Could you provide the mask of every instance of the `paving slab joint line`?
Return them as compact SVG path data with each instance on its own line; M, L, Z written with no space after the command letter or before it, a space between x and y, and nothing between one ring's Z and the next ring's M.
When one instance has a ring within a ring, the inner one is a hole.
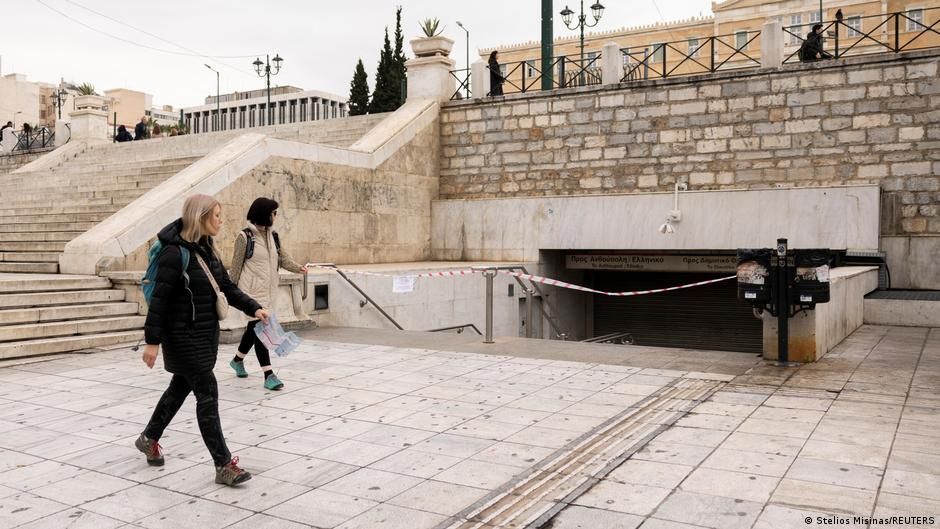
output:
M650 441L724 386L724 382L677 378L656 391L557 450L522 473L517 475L485 497L435 527L435 529L455 528L470 525L481 527L486 523L474 518L496 505L513 490L565 458L576 453L578 447L609 430L625 429L640 422L627 423L631 415L642 416L650 413L663 415L672 414L670 419L659 425L608 463L556 504L553 508L533 521L525 524L526 529L536 529L546 523L561 510L587 491ZM679 410L657 410L652 404L665 399L689 401ZM516 514L523 514L528 509L524 509ZM687 396L696 397L691 399L683 398ZM695 395L703 390L702 395Z

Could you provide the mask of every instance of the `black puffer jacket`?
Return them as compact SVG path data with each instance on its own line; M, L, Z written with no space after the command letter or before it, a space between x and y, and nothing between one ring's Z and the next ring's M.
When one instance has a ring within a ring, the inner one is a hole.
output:
M220 289L230 304L251 317L261 306L233 284L220 261L206 246L189 243L181 238L182 220L177 220L161 230L158 236L164 248L158 259L158 271L145 325L145 339L147 344L162 345L165 368L172 373L197 373L212 370L216 362L219 340L219 324L215 306L216 295L213 287L197 260L197 253L202 256L212 272ZM182 272L181 246L187 247L192 252L187 270L189 278L189 290L185 288Z

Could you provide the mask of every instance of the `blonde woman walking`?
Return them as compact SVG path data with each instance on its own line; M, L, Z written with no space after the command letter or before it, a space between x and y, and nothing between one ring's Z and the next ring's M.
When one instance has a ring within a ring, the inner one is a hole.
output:
M252 202L247 214L248 226L238 234L235 240L231 274L232 279L239 287L264 306L273 308L279 283L279 269L283 268L294 273L305 273L307 269L293 260L287 251L281 246L279 237L273 226L279 205L277 201L269 198L261 197ZM254 320L248 323L235 356L231 361L230 365L238 377L243 378L249 376L244 366L244 359L253 346L265 379L263 385L267 390L280 390L285 386L273 372L269 352L253 331L259 320Z
M145 454L149 465L163 466L164 458L159 439L190 393L195 393L197 421L203 439L214 461L216 471L215 482L231 486L250 480L251 474L237 466L238 458L231 455L223 436L218 407L218 386L213 371L218 355L220 307L218 298L222 296L233 306L262 321L267 321L268 312L256 301L243 292L230 280L215 250L212 238L218 234L222 226L221 205L212 196L194 195L185 201L181 218L166 226L158 235L162 248L157 260L157 272L145 326L146 345L142 357L148 368L153 368L159 349L162 345L165 370L173 374L169 386L160 399L146 428L134 445Z

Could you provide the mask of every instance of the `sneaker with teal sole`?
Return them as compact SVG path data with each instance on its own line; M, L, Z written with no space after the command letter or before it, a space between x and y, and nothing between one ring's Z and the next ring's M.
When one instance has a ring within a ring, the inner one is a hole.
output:
M281 390L285 385L280 381L276 375L272 374L272 375L266 378L264 384L265 389L272 390Z
M244 367L244 362L236 362L235 360L231 360L229 365L235 371L237 378L244 378L248 377L248 373L246 371Z

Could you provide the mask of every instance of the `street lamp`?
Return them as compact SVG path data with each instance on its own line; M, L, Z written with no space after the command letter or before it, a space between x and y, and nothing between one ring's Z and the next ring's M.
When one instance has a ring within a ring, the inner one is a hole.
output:
M271 100L270 77L279 73L283 60L277 53L273 60L274 65L272 69L270 56L266 54L266 61L262 62L259 57L252 63L255 67L255 71L259 77L266 77L267 95L267 103L268 119L266 125L271 124L273 114L271 110Z
M594 27L598 24L603 14L605 8L598 0L590 7L594 20L594 24L588 24L586 15L584 11L584 0L581 0L580 11L576 25L571 25L572 19L574 12L566 5L565 9L560 12L563 22L569 30L580 29L580 51L581 69L584 70L584 29Z
M466 60L467 70L466 85L467 99L469 99L471 95L470 90L470 68L471 68L469 60L469 32L463 25L460 21L456 21L458 26L465 31L466 35Z
M217 113L216 117L213 121L213 130L220 130L221 126L217 126L217 119L219 124L221 123L220 102L220 91L219 76L219 72L207 64L204 64L207 68L216 73L217 81L217 97L216 95L217 103Z
M62 108L67 98L68 94L62 87L58 87L52 94L53 100L53 105L57 108L58 114L58 119L61 120L62 118Z

